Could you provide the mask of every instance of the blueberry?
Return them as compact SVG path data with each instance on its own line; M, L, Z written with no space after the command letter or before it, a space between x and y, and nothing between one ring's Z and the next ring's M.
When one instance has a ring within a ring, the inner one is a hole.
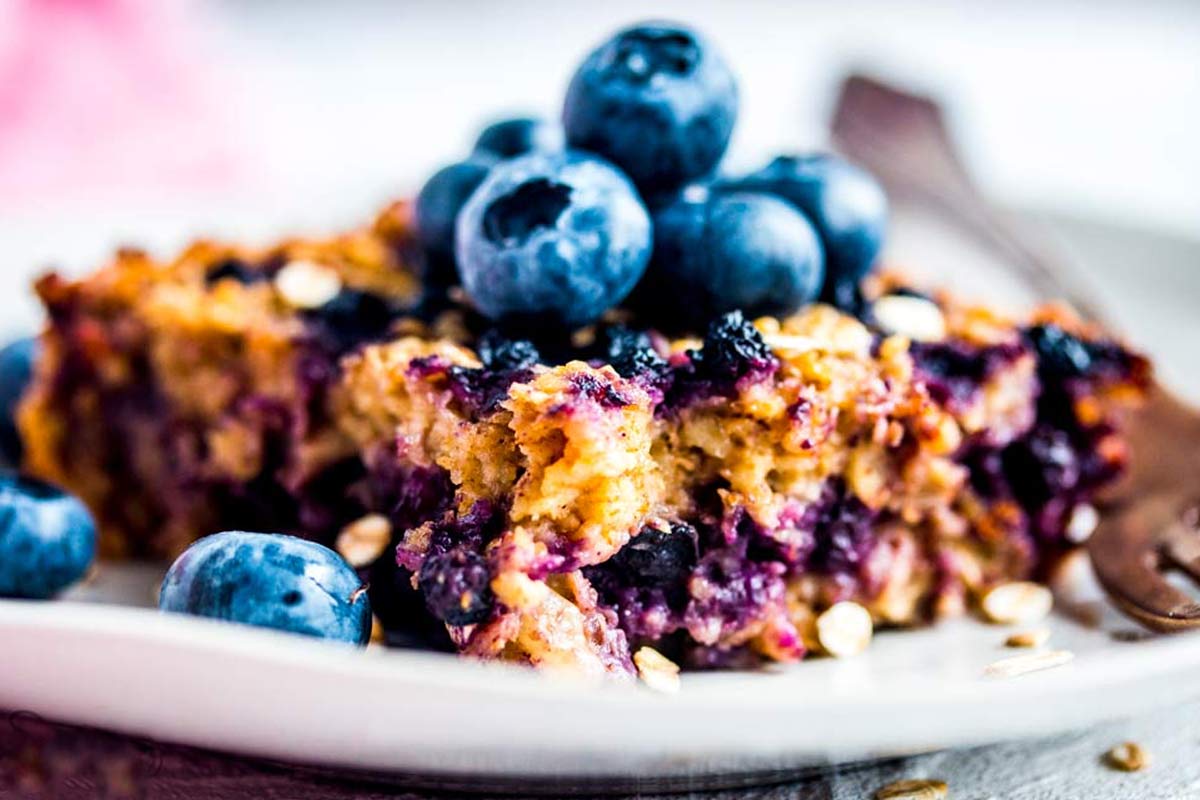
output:
M1087 341L1073 335L1056 325L1046 324L1032 327L1026 331L1026 337L1033 347L1037 356L1039 373L1044 383L1081 378L1095 378L1112 380L1126 378L1134 369L1134 357L1118 344L1108 340Z
M587 154L570 151L557 154L531 154L498 164L468 202L458 219L456 248L463 286L479 311L493 320L520 326L576 327L590 322L624 299L643 273L650 253L651 236L649 215L626 178L605 161Z
M619 325L612 325L603 327L597 334L597 341L602 355L601 360L610 365L623 377L630 378L644 374L657 375L665 371L668 362L656 351L648 334Z
M678 522L671 525L665 530L655 527L646 527L611 558L609 566L621 575L626 586L669 588L684 581L697 562L698 554L698 539L696 530L686 523Z
M364 342L380 338L387 333L398 313L389 301L378 295L357 289L344 288L328 302L314 309L305 309L301 315L309 322L315 338L335 353L343 353Z
M540 362L541 356L534 344L524 339L510 339L497 330L493 329L486 332L476 343L476 349L479 359L488 370L499 371L512 371L530 368Z
M725 61L707 41L686 27L668 23L647 23L622 30L591 53L576 72L568 88L563 113L568 145L597 152L624 169L647 197L672 189L712 171L727 147L737 115L738 93L735 80Z
M738 308L753 317L769 314L784 315L817 298L824 278L824 258L821 244L810 222L784 201L766 194L688 192L654 216L654 252L645 276L638 286L632 302L666 327L698 330L718 316Z
M417 195L414 206L416 237L424 252L426 263L425 282L433 284L454 284L457 278L455 263L455 230L456 218L467 200L488 174L492 161L484 157L473 157L465 161L452 164L441 169L428 180Z
M452 626L462 626L485 621L491 612L494 600L490 587L490 575L485 558L478 553L461 547L427 555L418 573L418 583L428 609L433 616Z
M747 190L770 192L790 202L806 215L815 227L824 245L827 274L823 299L836 302L840 287L858 282L870 271L882 247L888 214L887 199L879 183L866 171L835 156L823 153L803 156L779 156L764 168L741 179L725 183L725 190Z
M233 531L211 535L196 542L173 563L163 581L159 599L159 609L286 631L313 637L363 644L369 640L371 626L371 613L368 597L355 571L336 553L316 543L285 535Z
M707 379L717 381L735 381L750 373L770 370L778 365L778 360L755 327L738 310L724 315L711 323L707 329L702 350L693 354L698 374Z
M15 341L0 349L0 462L13 466L19 465L22 453L22 448L15 421L17 407L32 378L34 366L39 350L36 338L24 338Z
M504 159L510 158L532 152L553 152L562 150L564 146L564 135L561 127L557 124L539 118L518 117L499 121L488 126L481 132L474 146L474 153Z
M39 599L50 598L83 577L95 555L97 537L95 523L85 506L76 498L52 486L32 479L8 475L0 477L0 596Z
M815 548L811 556L810 564L813 569L826 574L854 575L863 567L877 542L877 538L873 526L876 514L847 489L842 481L838 480L826 486L819 503L815 531Z

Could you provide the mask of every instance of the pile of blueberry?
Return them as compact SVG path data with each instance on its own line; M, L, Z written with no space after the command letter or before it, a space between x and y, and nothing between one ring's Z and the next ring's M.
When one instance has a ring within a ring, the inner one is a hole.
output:
M532 118L506 119L483 130L469 159L440 169L422 188L415 203L416 229L431 286L461 283L476 309L496 323L517 328L571 329L595 321L606 311L624 302L666 330L699 330L719 315L739 309L749 316L786 314L819 298L845 306L881 249L887 214L887 199L872 175L829 154L777 157L760 170L737 177L717 174L738 114L738 88L729 66L706 39L682 25L655 22L623 29L587 56L568 86L560 124Z

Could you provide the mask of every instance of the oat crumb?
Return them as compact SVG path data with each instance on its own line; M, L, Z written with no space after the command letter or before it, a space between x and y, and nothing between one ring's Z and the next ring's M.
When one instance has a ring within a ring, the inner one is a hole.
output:
M1005 646L1011 648L1037 648L1043 646L1049 640L1051 633L1049 629L1045 628L1040 628L1024 631L1016 632L1008 636L1005 641Z
M346 525L340 532L335 543L335 550L353 567L358 568L368 566L377 560L385 551L391 539L392 527L387 517L377 513L370 513Z
M923 779L904 779L889 784L877 790L874 796L875 800L937 800L948 797L948 785L944 781Z
M633 659L640 677L647 687L658 692L673 694L678 692L680 688L680 670L679 666L651 647L642 647L634 654Z
M1016 677L1030 673L1064 665L1073 660L1074 655L1071 651L1063 650L1052 650L1043 652L1014 656L998 660L986 666L984 670L985 677L994 678L1005 678Z
M817 638L822 648L827 654L840 658L856 655L864 651L870 643L873 635L873 620L865 607L852 601L843 601L835 604L818 616L816 622Z
M984 595L981 605L985 615L993 622L1004 624L1017 624L1034 622L1043 618L1049 613L1053 604L1052 592L1046 586L1028 581L1016 581L994 587Z
M1147 768L1150 763L1150 754L1138 744L1133 742L1125 742L1112 747L1105 755L1105 761L1113 768L1126 772L1135 772Z

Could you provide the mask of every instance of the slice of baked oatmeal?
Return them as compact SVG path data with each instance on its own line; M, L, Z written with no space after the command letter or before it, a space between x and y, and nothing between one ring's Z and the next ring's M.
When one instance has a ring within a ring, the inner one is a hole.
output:
M96 511L108 554L169 556L200 536L227 529L283 530L344 548L371 583L372 604L393 642L432 644L478 656L631 675L633 652L646 645L690 667L793 660L822 649L817 618L841 600L864 606L876 625L913 625L966 610L994 585L1035 575L1068 548L1073 523L1127 458L1111 409L1136 396L1148 379L1147 362L1060 309L1048 306L1021 323L944 296L926 298L888 277L870 279L856 316L817 303L781 319L722 315L696 338L668 339L622 311L564 341L509 339L452 301L421 306L403 204L366 229L327 241L290 241L258 252L203 242L164 264L130 250L80 282L49 275L38 286L51 320L35 382L20 415L28 471L71 488Z

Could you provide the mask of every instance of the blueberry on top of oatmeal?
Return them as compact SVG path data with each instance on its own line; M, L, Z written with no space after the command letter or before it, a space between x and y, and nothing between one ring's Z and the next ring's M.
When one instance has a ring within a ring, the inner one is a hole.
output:
M516 117L495 122L487 126L480 134L475 143L474 152L502 159L515 157L530 152L552 152L562 150L564 146L564 134L560 124L536 117Z
M488 318L516 327L548 326L569 329L594 321L626 297L645 269L650 249L650 217L626 177L600 158L570 150L559 154L531 154L498 164L468 202L459 216L456 236L458 262L465 289L474 305Z
M789 314L816 298L825 279L824 252L812 225L794 208L767 193L686 193L654 214L654 252L646 273L630 303L667 329L699 330L722 313L739 309L751 317Z
M858 283L875 264L883 244L888 212L886 195L876 179L864 170L836 156L818 153L798 156L780 156L758 171L725 184L724 190L748 190L772 193L791 203L804 214L815 227L824 245L827 272L823 299L835 303L847 288Z
M426 263L424 278L429 284L452 284L458 281L458 271L455 262L455 227L458 214L476 188L482 183L493 163L493 156L483 154L443 167L430 177L417 195L414 204L415 229L416 237L423 249Z
M738 91L732 72L717 50L699 34L681 25L669 23L646 23L621 30L587 56L571 81L564 104L563 119L569 146L597 152L623 169L646 196L672 191L686 182L710 173L718 164L732 134L738 108Z

